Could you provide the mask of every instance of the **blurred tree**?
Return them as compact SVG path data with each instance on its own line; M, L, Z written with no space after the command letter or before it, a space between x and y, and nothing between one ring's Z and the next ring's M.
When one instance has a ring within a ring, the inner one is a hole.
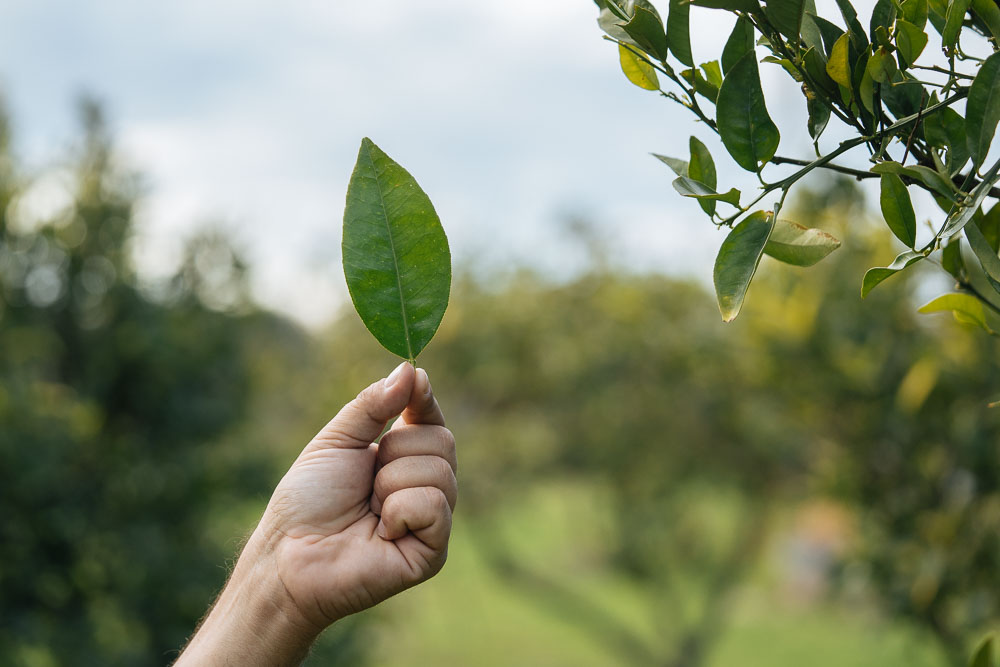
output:
M227 574L223 566L239 547L233 537L251 528L276 480L276 446L245 419L266 388L276 390L275 364L286 374L301 365L308 338L289 324L252 306L247 295L244 265L220 235L202 235L189 242L181 268L155 299L141 285L128 253L139 180L117 166L99 106L87 100L80 105L84 139L69 166L28 178L13 161L8 118L0 114L0 469L4 470L0 504L7 511L0 525L0 662L5 664L162 665L183 644ZM278 452L287 464L288 448Z

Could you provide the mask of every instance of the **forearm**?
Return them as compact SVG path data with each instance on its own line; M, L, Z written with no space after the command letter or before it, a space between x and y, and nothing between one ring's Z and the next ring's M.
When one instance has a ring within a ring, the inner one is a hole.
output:
M259 528L251 537L241 555L226 586L178 660L176 666L200 665L267 666L301 664L319 632L298 615L277 573L273 550Z

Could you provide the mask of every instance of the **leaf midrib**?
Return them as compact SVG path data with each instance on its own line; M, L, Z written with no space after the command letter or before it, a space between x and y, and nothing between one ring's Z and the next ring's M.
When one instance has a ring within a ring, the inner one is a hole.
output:
M403 292L396 250L388 214L376 165L372 156L370 146L365 146L365 151L371 165L379 196L381 206L389 240L397 284L401 312L408 359L412 361L414 358Z

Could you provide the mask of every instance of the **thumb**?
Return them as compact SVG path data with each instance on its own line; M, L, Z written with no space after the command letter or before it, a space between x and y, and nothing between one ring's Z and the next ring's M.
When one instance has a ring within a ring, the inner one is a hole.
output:
M415 379L415 369L407 362L403 362L386 378L375 382L359 393L357 397L342 408L334 418L313 438L309 446L344 448L365 448L374 442L383 431L387 422L402 413L410 399Z

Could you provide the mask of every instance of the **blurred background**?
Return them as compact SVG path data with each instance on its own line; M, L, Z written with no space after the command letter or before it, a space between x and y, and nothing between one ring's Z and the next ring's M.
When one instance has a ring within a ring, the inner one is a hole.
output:
M688 117L623 80L613 47L601 41L591 2L385 3L332 8L320 3L261 9L234 4L15 2L0 6L0 587L0 665L168 664L207 608L278 479L304 443L343 403L397 362L368 335L346 299L338 252L343 196L360 137L368 135L411 170L433 199L451 238L456 271L451 304L438 335L422 356L458 441L462 490L448 566L434 581L332 627L317 647L309 664L477 665L958 665L1000 618L1000 409L1000 344L942 317L917 316L915 306L948 285L933 273L903 273L862 301L857 294L865 268L886 263L899 249L873 214L878 202L852 182L818 174L797 196L789 216L843 238L844 246L813 269L800 270L765 259L740 319L722 325L708 278L721 235L669 187L671 175L645 152L684 155L690 132L716 147ZM774 79L766 89L787 153L809 155L801 96ZM727 32L693 12L705 57L717 52ZM721 181L745 179L717 153Z

